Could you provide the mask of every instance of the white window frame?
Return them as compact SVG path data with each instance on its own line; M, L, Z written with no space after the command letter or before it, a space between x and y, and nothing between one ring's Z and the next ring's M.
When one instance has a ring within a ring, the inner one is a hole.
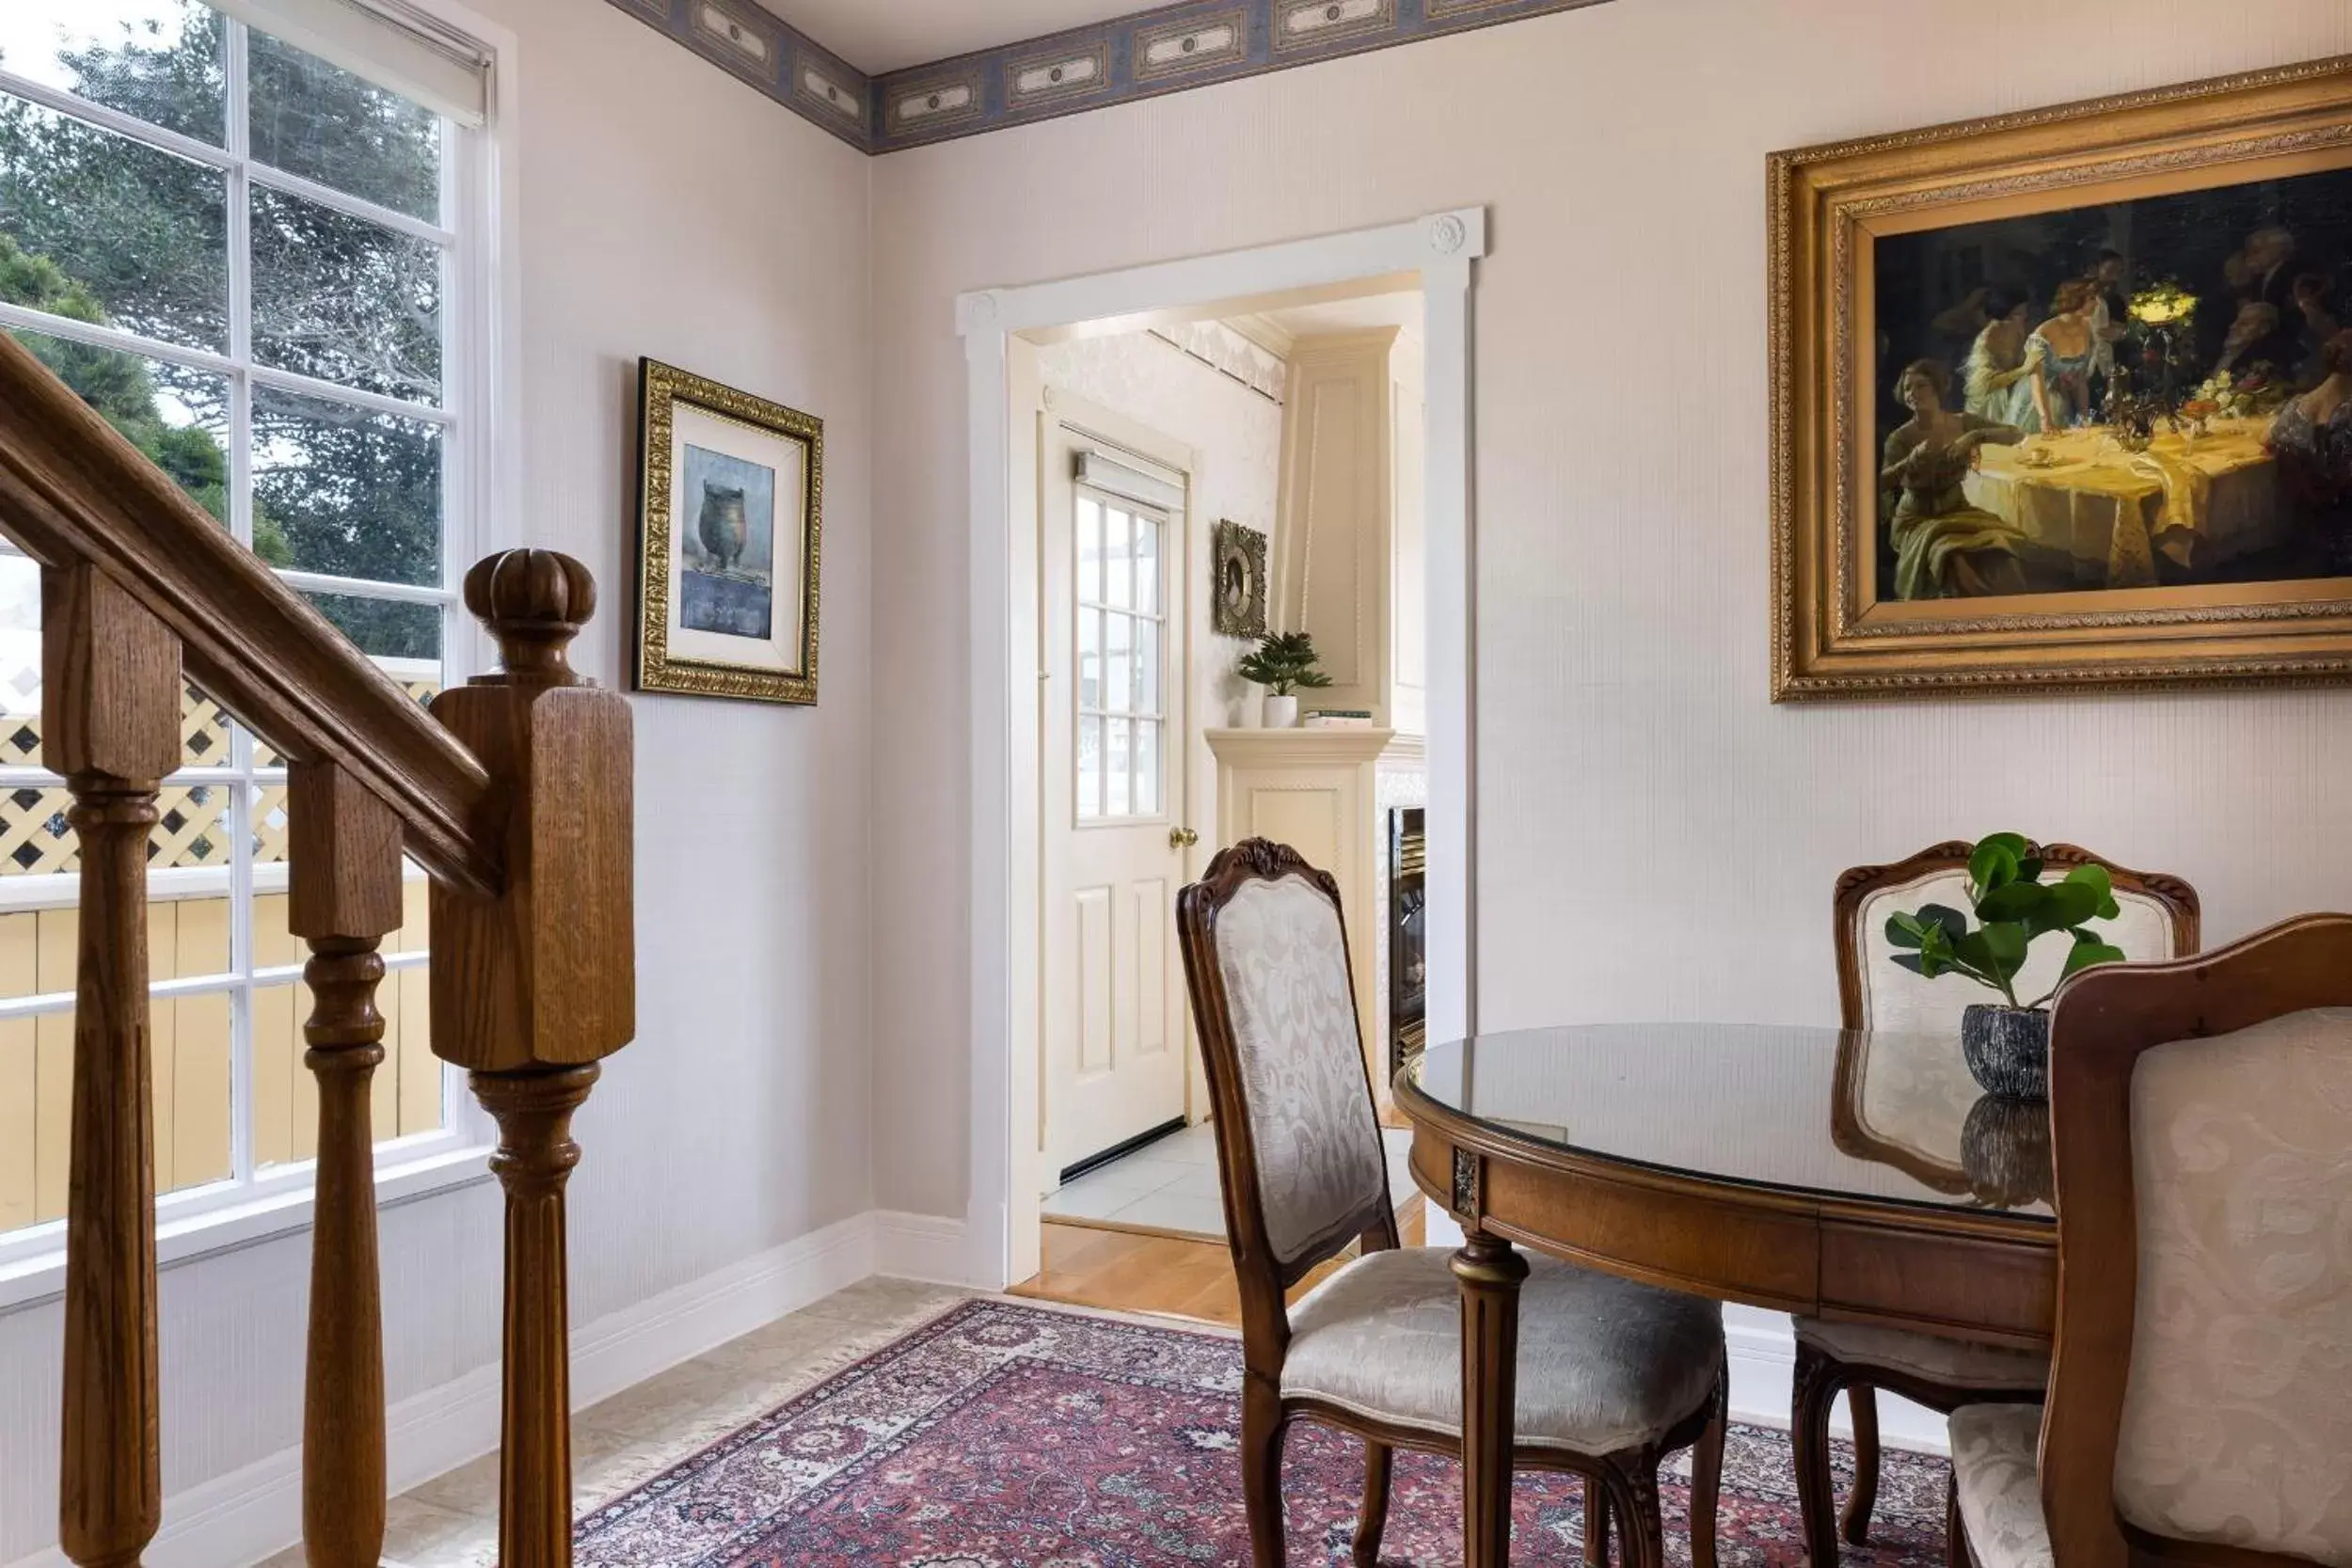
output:
M43 106L224 171L227 182L231 315L229 356L171 345L0 302L0 324L220 373L230 382L230 531L251 543L248 420L252 387L274 387L443 426L443 541L441 582L411 588L285 569L278 576L294 588L440 606L443 684L453 685L494 662L486 633L465 613L459 594L465 571L492 545L489 520L520 515L519 212L512 192L520 159L515 35L453 0L403 0L404 5L477 43L489 59L487 123L473 129L443 116L443 214L449 229L382 209L248 158L244 23L224 17L229 31L225 146L214 147L0 70L0 88ZM246 230L251 185L268 185L443 245L443 398L437 411L250 363ZM248 910L232 922L231 974L154 985L154 998L229 991L233 1000L231 1095L232 1178L157 1197L158 1266L168 1267L310 1227L314 1206L314 1160L253 1171L251 1142L251 1035L245 1000L254 990L299 976L300 966L255 970L249 950L255 873L245 800L234 792L224 813L234 847L230 869L151 873L151 893L184 896L215 879ZM442 1130L380 1143L374 1152L380 1207L487 1180L495 1131L453 1068L444 1066ZM59 1219L0 1235L0 1314L53 1299L63 1291L64 1222ZM253 783L251 733L238 725L229 767L182 768L169 784ZM72 1009L70 994L0 1001L0 1018ZM58 783L42 769L0 768L0 789ZM389 973L427 960L386 955ZM283 868L261 867L265 881Z

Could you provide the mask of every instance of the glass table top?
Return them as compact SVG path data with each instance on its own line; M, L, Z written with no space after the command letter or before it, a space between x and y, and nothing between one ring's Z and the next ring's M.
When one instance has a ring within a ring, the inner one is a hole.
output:
M2002 1101L1982 1093L1966 1069L1957 1034L1876 1034L1819 1027L1688 1023L1613 1023L1532 1029L1432 1045L1398 1080L1441 1106L1496 1130L1561 1149L1711 1180L1820 1196L2051 1218L2051 1159L2047 1105Z

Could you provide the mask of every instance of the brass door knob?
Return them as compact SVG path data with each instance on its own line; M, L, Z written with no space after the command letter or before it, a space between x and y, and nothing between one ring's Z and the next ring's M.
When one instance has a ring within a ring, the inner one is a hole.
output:
M1172 827L1168 833L1168 842L1171 848L1184 848L1193 847L1199 843L1199 835L1196 831L1183 827Z

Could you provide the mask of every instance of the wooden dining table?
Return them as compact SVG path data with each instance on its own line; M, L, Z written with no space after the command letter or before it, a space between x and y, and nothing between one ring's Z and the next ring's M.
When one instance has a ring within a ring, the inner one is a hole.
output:
M2058 1260L2046 1107L1985 1097L1967 1077L1956 1034L1708 1023L1613 1023L1522 1030L1433 1045L1395 1078L1395 1105L1412 1123L1410 1167L1417 1186L1458 1221L1467 1240L1453 1260L1462 1295L1465 1422L1464 1553L1468 1568L1499 1568L1508 1560L1518 1288L1528 1270L1520 1246L1636 1280L1789 1313L1901 1327L2005 1346L2046 1350L2055 1323Z

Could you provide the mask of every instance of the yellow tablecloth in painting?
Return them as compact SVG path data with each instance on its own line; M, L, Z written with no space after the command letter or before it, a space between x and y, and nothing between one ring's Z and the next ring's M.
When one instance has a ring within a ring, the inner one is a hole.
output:
M2268 419L2222 421L2193 443L2178 434L2161 434L2145 452L2129 452L2103 427L2036 436L2015 447L1987 446L1963 485L1969 502L2020 527L2038 544L2071 559L2076 582L2083 587L2131 588L2155 584L2157 551L2184 566L2207 567L2279 542L2282 524L2274 463L2264 444Z

